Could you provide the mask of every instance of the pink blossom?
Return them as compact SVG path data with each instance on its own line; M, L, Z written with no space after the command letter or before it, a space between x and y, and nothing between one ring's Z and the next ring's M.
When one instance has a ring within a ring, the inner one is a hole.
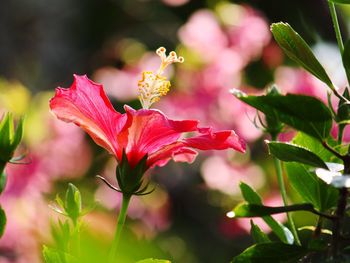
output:
M219 52L228 45L228 41L227 37L224 32L220 27L219 23L216 18L214 13L208 10L203 9L193 13L188 22L179 29L178 34L180 39L184 44L192 49L199 54L201 54L201 58L205 61L208 62L215 58L218 53ZM203 32L205 29L205 33Z
M243 181L251 185L254 189L258 189L263 186L265 181L264 176L262 169L258 166L252 164L242 165L238 166L230 163L223 158L219 156L211 156L204 161L201 167L201 173L204 180L207 186L212 189L217 190L229 195L240 195L239 183Z

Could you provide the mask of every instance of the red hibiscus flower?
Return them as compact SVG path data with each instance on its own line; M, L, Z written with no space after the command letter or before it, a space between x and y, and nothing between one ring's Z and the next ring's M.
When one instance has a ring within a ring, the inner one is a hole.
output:
M245 152L245 143L238 137L234 131L228 130L213 132L211 128L198 128L198 120L172 120L166 117L161 111L153 109L144 109L136 110L126 105L124 106L125 112L123 114L116 111L104 93L102 85L97 84L90 80L85 76L79 76L75 75L73 84L69 89L57 88L55 96L50 101L50 107L52 112L60 119L67 122L72 122L79 126L87 132L97 144L103 147L116 157L119 163L122 159L123 152L124 150L131 168L136 166L143 157L147 154L147 168L157 166L163 166L171 159L178 161L192 162L198 153L193 149L208 150L221 150L231 148L241 152ZM190 133L190 137L182 137L183 133Z

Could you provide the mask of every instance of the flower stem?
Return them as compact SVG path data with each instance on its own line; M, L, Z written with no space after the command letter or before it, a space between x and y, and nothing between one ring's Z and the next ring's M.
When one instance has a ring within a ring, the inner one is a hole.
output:
M111 263L113 263L115 259L118 246L123 229L126 218L128 206L131 198L131 195L123 194L122 200L122 204L120 212L118 216L117 226L112 244L112 246L109 253L109 258L108 262Z
M336 211L337 220L334 221L333 226L332 233L331 256L334 258L336 258L338 254L339 250L339 243L342 230L342 225L345 214L347 199L348 191L346 187L339 189L339 196L338 203Z
M338 124L338 141L337 139L339 146L342 142L342 140L344 131L345 125L340 124L339 126Z
M282 165L280 160L279 160L275 157L273 157L276 170L279 187L280 189L283 202L283 203L286 207L288 205L288 201L287 194L284 182L282 170ZM291 229L292 233L294 237L295 242L297 245L301 245L293 219L291 213L287 213L287 217L288 223ZM272 139L274 142L277 138L277 136L272 136Z
M335 5L333 2L328 0L328 4L334 28L337 41L339 49L341 53L342 54L343 54L344 48L343 42L340 29L338 20L336 12Z
M286 207L288 204L287 195L283 178L281 161L274 157L273 156L276 169L278 182L280 189L283 202ZM294 237L295 242L297 245L301 245L297 232L291 213L287 213L287 215L288 223L290 227Z

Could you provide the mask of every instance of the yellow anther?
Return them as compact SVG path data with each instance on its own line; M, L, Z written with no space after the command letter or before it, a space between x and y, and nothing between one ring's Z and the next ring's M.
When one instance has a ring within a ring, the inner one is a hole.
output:
M155 102L159 101L161 96L166 95L169 90L171 84L162 74L167 66L173 63L184 63L184 57L177 57L176 52L172 51L166 57L166 49L163 47L161 47L156 50L156 54L161 58L161 64L156 74L150 71L144 71L142 74L142 79L138 83L139 99L143 107L147 109Z

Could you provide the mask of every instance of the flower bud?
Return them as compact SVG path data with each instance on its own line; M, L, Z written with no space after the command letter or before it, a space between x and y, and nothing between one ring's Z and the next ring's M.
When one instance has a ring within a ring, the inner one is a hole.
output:
M0 173L2 176L6 163L10 161L13 156L14 152L19 144L22 138L23 132L23 119L19 119L16 129L15 128L14 122L12 114L8 113L1 118L0 124Z
M279 121L277 117L275 116L270 115L266 115L265 120L266 120L266 124L265 131L270 134L271 134L272 137L275 137L282 131L283 127L283 123ZM273 85L267 89L266 96L272 96L279 95L281 94L277 86Z
M64 205L65 213L74 221L72 222L76 222L79 216L81 215L82 207L81 195L79 189L71 183L70 184L69 182L67 192L66 190L65 203Z
M119 163L116 169L116 175L119 187L122 193L130 196L135 194L136 195L143 194L147 190L147 186L142 188L141 187L143 182L142 179L144 174L148 168L146 162L147 164L147 159L148 155L146 154L138 163L135 167L131 167L128 160L125 150L123 150L122 159Z

